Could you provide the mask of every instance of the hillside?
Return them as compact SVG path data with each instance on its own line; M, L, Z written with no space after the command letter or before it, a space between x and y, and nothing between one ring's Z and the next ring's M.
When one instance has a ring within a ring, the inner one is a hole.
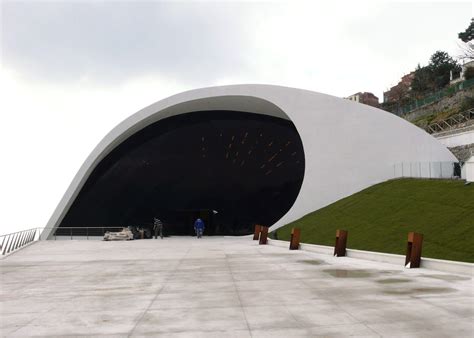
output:
M474 262L474 184L465 185L463 181L443 180L399 179L378 184L339 201L308 215L277 230L278 239L289 240L292 226L302 228L301 242L333 246L336 229L344 229L349 231L347 248L392 253L405 255L407 235L409 231L424 233L424 240L422 256L441 259Z
M458 92L452 95L446 96L432 103L413 110L406 114L402 115L403 118L424 129L430 124L443 120L451 116L472 108L474 107L474 86Z

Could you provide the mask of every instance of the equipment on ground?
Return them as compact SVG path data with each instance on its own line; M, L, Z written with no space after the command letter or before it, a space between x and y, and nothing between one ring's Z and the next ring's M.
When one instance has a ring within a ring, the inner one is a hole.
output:
M103 241L124 240L133 240L133 234L131 230L127 228L124 227L121 232L113 232L107 231L104 235Z

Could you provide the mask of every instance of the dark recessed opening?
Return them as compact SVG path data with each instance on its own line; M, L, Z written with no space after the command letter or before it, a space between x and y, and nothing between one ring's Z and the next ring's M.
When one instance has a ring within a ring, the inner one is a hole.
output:
M154 215L158 216L165 222L165 235L187 235L193 232L192 224L197 216L203 218L207 225L206 234L238 235L251 233L256 223L270 226L280 219L292 206L299 192L304 176L304 153L301 140L292 122L284 119L263 115L232 111L200 111L175 116L161 120L139 131L118 146L97 165L65 216L59 227L143 226L147 227L152 225Z

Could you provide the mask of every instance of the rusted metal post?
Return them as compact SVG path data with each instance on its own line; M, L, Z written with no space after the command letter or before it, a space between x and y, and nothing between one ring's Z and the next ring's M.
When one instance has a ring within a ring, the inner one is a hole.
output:
M334 251L334 256L338 257L345 256L346 254L346 248L348 232L344 230L336 230L336 239Z
M298 250L299 248L300 239L301 229L297 228L292 228L290 240L290 245L289 249L292 250Z
M260 233L261 231L261 225L256 224L254 229L254 233L253 240L259 240Z
M406 253L405 266L409 265L409 268L420 268L423 237L423 234L413 232L409 232L408 234L407 249Z
M260 234L259 245L263 245L267 244L268 231L268 227L266 226L261 226L261 230Z

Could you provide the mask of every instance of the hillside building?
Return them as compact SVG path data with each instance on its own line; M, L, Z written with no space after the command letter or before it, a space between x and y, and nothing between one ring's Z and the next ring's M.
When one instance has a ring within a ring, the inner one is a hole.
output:
M377 96L370 92L359 92L357 93L352 95L346 98L346 99L360 103L369 105L374 107L378 107L379 105L379 100Z
M450 83L451 85L457 83L457 82L461 82L466 80L466 71L471 68L474 68L474 60L473 60L462 65L461 72L459 73L453 73L453 71L450 71Z
M398 84L392 87L387 91L383 93L383 98L385 103L388 103L401 100L409 97L410 92L412 89L411 85L415 76L415 72L413 71L408 74L404 75L398 83Z

